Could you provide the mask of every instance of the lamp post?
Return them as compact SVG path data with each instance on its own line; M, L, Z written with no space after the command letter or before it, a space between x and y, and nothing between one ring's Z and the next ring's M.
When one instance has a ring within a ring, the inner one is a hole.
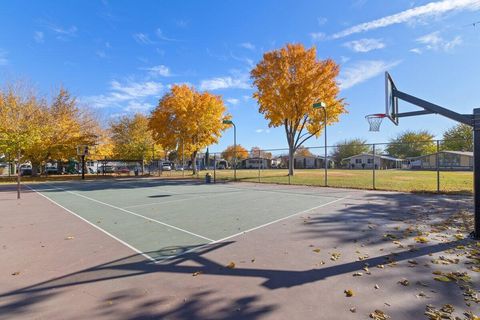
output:
M326 103L324 102L318 102L313 104L313 108L316 109L323 109L324 113L324 142L325 147L324 154L324 183L326 187L328 184L327 169L328 165L327 156L327 120Z
M233 125L234 129L234 181L236 181L236 171L237 163L236 146L236 127L233 121L229 120L223 120L223 124L226 124Z

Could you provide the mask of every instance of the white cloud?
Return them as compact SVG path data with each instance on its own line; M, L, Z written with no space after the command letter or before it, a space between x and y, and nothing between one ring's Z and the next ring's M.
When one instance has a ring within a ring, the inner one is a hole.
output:
M44 33L40 31L35 31L34 34L34 40L38 43L43 43L44 41Z
M465 10L474 11L480 9L480 0L442 0L444 1L432 2L428 3L428 4L416 7L388 16L375 20L356 25L334 34L332 37L335 39L345 37L357 33L364 32L375 29L386 27L395 24L406 23L415 19L431 17L436 17L448 12Z
M255 50L255 45L251 44L253 43L247 42L243 42L245 43L238 44L242 47L246 49L253 50Z
M222 77L218 77L201 81L200 86L200 90L207 90L230 89L248 89L251 87L248 81L248 75L239 75L236 77L228 76Z
M168 77L171 76L170 70L167 66L163 65L158 65L148 68L143 68L143 70L147 70L149 74L150 75L155 77L156 76Z
M312 41L320 41L326 38L326 34L322 32L317 32L315 33L310 33L310 38L311 36Z
M239 99L233 98L230 98L226 99L226 102L232 105L237 105L239 103Z
M318 17L317 20L318 25L321 26L326 24L328 20L326 17Z
M7 52L1 49L0 50L0 66L5 65L9 64L8 63L7 54Z
M148 35L143 33L136 33L132 35L135 40L136 41L141 44L153 44L154 42L150 39Z
M428 34L416 39L417 42L424 45L426 50L443 51L448 51L461 44L462 40L460 36L456 36L456 37L449 41L441 37L440 33L439 31ZM416 48L419 50L421 49Z
M344 43L344 46L356 52L361 52L363 53L378 49L381 49L385 47L385 45L382 41L382 39L377 39L365 38L363 39L362 39L351 41Z
M163 84L153 81L139 82L129 81L126 83L121 83L114 79L110 84L109 92L107 94L85 97L80 100L96 108L102 108L113 107L122 108L126 111L145 109L151 105L145 100L152 98L156 98L163 92L164 88Z
M346 56L341 56L340 59L341 63L343 64L348 62L351 58Z
M64 41L68 41L69 40L77 35L78 28L77 27L73 25L69 27L68 28L59 26L52 23L46 22L44 24L45 26L56 34L56 39Z
M156 32L156 36L161 40L166 41L180 41L177 39L171 38L166 36L160 28L157 28Z
M148 103L144 103L136 101L129 101L127 105L123 110L126 112L139 113L137 112L144 113L152 109L153 109L154 106L152 104Z
M408 50L413 53L420 54L422 53L421 49L417 48L413 48L413 49Z
M384 72L389 69L394 67L400 63L400 61L391 62L387 62L379 60L370 60L366 61L361 61L356 63L352 66L344 69L341 74L340 81L340 87L342 90L350 88L358 84L368 80Z
M258 133L270 133L270 129L256 129L255 132Z

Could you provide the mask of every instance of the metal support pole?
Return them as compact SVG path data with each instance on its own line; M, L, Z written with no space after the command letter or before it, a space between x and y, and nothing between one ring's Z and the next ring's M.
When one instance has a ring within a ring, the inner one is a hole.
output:
M214 169L214 177L213 181L215 185L216 181L216 155L214 152L214 161L213 165Z
M373 185L373 190L377 189L376 188L376 162L375 164L376 156L375 158L376 152L376 148L374 143L373 145L373 175L372 179Z
M475 239L480 240L480 107L473 110L474 121L473 119L474 139L474 215L474 230L473 235Z
M440 152L439 144L439 140L437 140L436 143L436 162L437 180L437 193L440 193L440 176L439 159L439 150Z
M237 179L236 173L237 165L237 156L236 139L236 127L234 123L232 121L232 124L234 128L234 181L238 180Z
M324 137L325 141L324 142L325 146L324 155L324 182L326 188L328 185L328 180L327 169L328 165L327 154L327 114L325 106L323 109L324 111Z
M82 180L86 179L85 178L85 155L83 155L81 156L82 166Z
M261 151L259 148L258 153L259 153L258 156L258 181L260 184L260 170L262 162L261 155Z
M21 152L19 148L17 155L17 199L20 199L21 195L21 179L20 164Z
M184 154L184 141L183 136L181 137L182 141L182 177L186 176L185 175L185 169Z

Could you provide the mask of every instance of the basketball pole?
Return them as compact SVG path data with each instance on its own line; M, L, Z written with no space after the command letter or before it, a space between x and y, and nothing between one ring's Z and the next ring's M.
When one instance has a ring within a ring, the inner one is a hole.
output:
M81 157L82 163L82 180L86 179L85 178L85 156L84 153Z
M480 240L480 108L473 109L473 114L461 114L419 98L398 90L394 84L388 72L386 72L386 88L388 88L387 81L391 81L391 98L389 98L388 89L386 92L387 104L389 99L398 99L417 106L424 110L400 113L395 114L396 118L416 116L430 114L438 114L450 119L470 126L473 128L474 143L473 153L474 161L473 169L474 169L474 225L474 231L470 234L475 240ZM398 120L393 123L398 124Z
M473 111L473 122L474 144L474 215L474 232L473 237L478 240L480 240L480 108L475 108Z

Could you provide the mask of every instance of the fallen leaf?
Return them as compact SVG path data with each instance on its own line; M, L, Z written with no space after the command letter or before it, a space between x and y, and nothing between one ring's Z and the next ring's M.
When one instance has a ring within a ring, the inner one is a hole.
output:
M344 292L347 298L348 297L352 297L354 294L353 290L349 289L345 290L344 291Z
M389 316L382 311L380 310L376 310L368 316L371 316L369 317L375 320L385 320L390 319L390 316Z
M235 263L234 262L230 262L226 267L226 268L231 269L235 268Z
M378 284L375 284L374 288L376 289L380 289L379 288Z
M194 276L194 277L199 275L203 273L202 271L197 271L193 273L192 276Z
M311 250L316 253L320 253L321 250L318 248Z
M20 275L20 272L16 271L17 272L14 272L10 275L15 276Z
M73 240L74 238L74 236L68 236L64 239L67 240Z
M350 307L350 312L355 313L356 313L356 309L357 308L353 307L351 309Z
M360 272L356 272L352 275L355 277L361 276L364 274Z
M403 279L399 281L398 282L398 283L404 286L409 286L409 281L407 279Z

